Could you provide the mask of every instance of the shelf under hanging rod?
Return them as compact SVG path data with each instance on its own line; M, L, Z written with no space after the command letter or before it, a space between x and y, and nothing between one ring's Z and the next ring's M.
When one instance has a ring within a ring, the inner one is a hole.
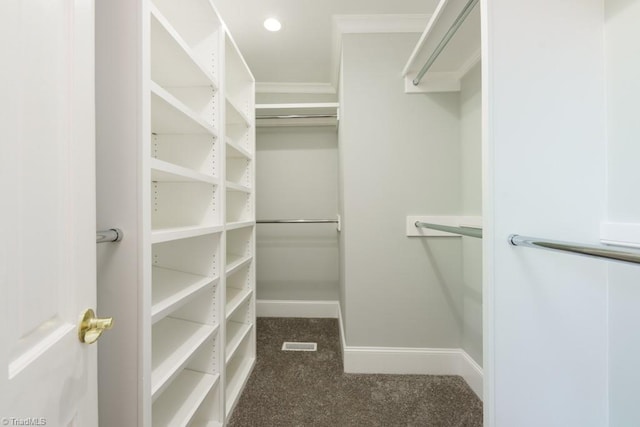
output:
M112 229L97 231L96 236L96 243L118 242L123 239L123 231L117 228L112 228Z
M478 2L478 0L469 0L439 43L418 73L412 82L414 86L418 86L424 76L430 68L463 23L474 7Z
M640 251L636 251L610 248L602 245L587 245L578 243L558 241L533 237L521 236L513 233L508 239L509 243L514 246L519 246L543 249L555 251L567 252L579 255L636 264L640 264Z
M461 226L457 227L416 221L415 223L415 227L422 228L427 228L440 231L463 235L464 236L479 238L482 238L482 229L480 228L465 226Z

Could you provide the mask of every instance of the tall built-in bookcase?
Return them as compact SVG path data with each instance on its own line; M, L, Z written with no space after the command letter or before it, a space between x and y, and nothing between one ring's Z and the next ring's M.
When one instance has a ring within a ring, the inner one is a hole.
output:
M97 4L96 16L98 223L122 227L125 240L99 252L99 309L115 318L114 334L100 343L100 422L105 425L173 426L190 425L225 425L255 364L255 158L254 79L213 4L208 0L116 0Z

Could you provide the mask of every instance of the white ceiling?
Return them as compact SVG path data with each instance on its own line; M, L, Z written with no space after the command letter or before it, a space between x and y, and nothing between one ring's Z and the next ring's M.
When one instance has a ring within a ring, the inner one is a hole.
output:
M337 38L341 32L361 32L354 28L354 22L375 23L373 32L392 32L409 28L413 31L422 31L430 14L434 11L439 0L213 0L255 77L263 91L273 83L302 87L310 85L318 87L324 86L334 91L339 50ZM267 17L276 17L282 22L282 30L272 34L263 28L263 22ZM379 17L361 15L386 15Z

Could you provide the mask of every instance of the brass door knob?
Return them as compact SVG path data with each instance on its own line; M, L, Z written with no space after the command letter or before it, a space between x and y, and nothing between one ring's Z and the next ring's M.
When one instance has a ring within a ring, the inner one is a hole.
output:
M96 342L104 330L111 329L113 326L113 318L97 318L94 311L92 309L88 309L83 312L78 328L78 334L79 340L83 343L91 344Z

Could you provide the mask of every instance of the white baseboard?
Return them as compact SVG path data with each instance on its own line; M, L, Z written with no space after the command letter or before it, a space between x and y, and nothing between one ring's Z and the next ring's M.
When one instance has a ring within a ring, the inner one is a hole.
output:
M257 317L287 317L310 318L338 318L339 308L339 301L315 301L293 300L256 300L256 311Z
M341 343L343 353L344 369L345 373L393 374L451 375L460 375L479 398L483 400L483 370L464 350L457 348L404 348L347 346L344 334L344 327L340 311L338 311L340 327Z
M483 399L483 389L484 385L483 368L475 362L475 360L467 353L463 350L459 348L460 356L458 370L458 374L466 381L469 386L482 401Z

